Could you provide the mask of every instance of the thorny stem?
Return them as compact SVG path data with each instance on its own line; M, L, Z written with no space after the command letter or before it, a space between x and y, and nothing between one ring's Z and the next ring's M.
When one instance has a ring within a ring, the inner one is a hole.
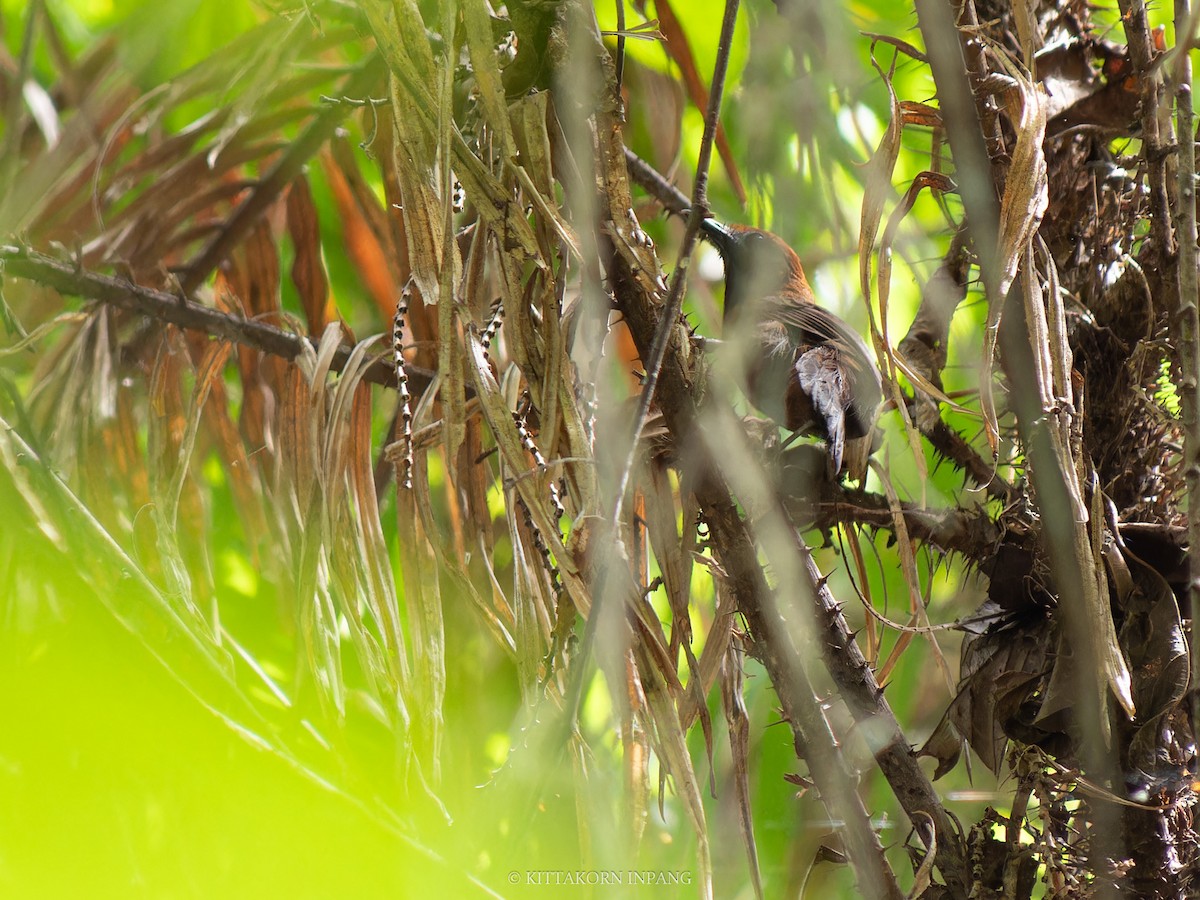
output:
M0 265L5 273L53 288L63 295L78 296L110 304L181 328L190 329L289 360L298 357L306 344L315 346L314 341L258 321L222 312L184 297L144 287L125 280L84 270L42 254L9 245L0 247ZM362 380L392 388L397 387L394 369L386 359L381 358L369 365ZM406 368L410 384L422 391L431 383L435 373L408 364ZM344 344L336 352L330 368L340 372L349 359L353 348Z

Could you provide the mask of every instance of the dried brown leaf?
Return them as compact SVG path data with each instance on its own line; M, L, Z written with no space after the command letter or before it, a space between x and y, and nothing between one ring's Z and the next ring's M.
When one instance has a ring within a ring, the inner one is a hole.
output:
M995 55L1006 70L1012 86L1005 92L1004 105L1017 137L1001 203L997 257L999 261L999 283L988 286L988 311L982 358L981 404L989 442L995 452L998 442L998 429L992 389L992 370L998 338L1002 307L1032 237L1037 231L1048 204L1047 167L1042 147L1046 128L1045 88L1033 82L1001 50Z
M899 101L899 109L902 116L902 124L920 127L926 127L937 130L943 127L940 110L932 105L915 101Z
M344 246L350 260L384 320L393 315L400 287L407 275L403 275L391 236L387 214L363 178L347 142L336 138L332 143L332 152L321 155L324 171L338 209L338 218L341 225Z
M320 233L317 211L307 178L302 176L293 181L287 196L287 227L295 250L291 275L301 300L309 334L322 333L328 323L338 316L329 291L329 283L321 253Z

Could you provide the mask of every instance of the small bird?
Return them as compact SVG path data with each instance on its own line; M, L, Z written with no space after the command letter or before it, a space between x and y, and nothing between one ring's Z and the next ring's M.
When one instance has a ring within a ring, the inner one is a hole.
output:
M826 442L834 477L842 471L847 442L869 438L882 398L882 378L863 339L838 317L817 305L796 253L779 236L751 227L723 224L707 217L701 224L702 233L717 248L724 262L726 283L724 317L727 329L754 328L759 349L747 372L750 400L755 406L793 432L820 435ZM861 478L872 446L865 439L860 465L850 466L853 477Z

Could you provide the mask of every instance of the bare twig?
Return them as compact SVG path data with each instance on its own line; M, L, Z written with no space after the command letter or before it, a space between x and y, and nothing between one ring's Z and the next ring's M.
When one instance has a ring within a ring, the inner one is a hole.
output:
M625 57L626 26L624 0L616 0L615 7L617 22L617 35L616 48L615 71L616 84L619 91L623 83Z

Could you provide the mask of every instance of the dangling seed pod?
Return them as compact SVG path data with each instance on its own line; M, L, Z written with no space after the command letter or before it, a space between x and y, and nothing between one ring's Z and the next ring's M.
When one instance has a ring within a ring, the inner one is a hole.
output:
M529 398L527 392L521 401L525 412L513 412L513 420L523 447L534 459L535 465L544 472L548 467L547 463L537 446L527 426L526 422L529 406ZM555 512L556 521L564 516L565 512L557 486L551 481L549 485L550 500Z
M489 349L491 345L503 324L504 316L504 308L502 298L497 298L492 307L490 319L480 339L481 344L485 351Z
M561 597L563 590L560 572L552 559L548 548L541 532L534 522L528 507L522 499L518 496L515 501L522 514L525 525L530 530L535 548L542 560L543 566L549 577L552 591L557 599Z
M411 299L411 279L403 289L398 300L392 328L392 337L394 356L394 363L400 407L399 414L401 423L402 465L400 483L405 490L411 490L413 486L414 455L412 423L411 397L403 354L403 340L408 310Z
M452 209L455 214L461 213L465 209L466 201L466 196L465 191L461 183L452 173L452 180L451 201Z

